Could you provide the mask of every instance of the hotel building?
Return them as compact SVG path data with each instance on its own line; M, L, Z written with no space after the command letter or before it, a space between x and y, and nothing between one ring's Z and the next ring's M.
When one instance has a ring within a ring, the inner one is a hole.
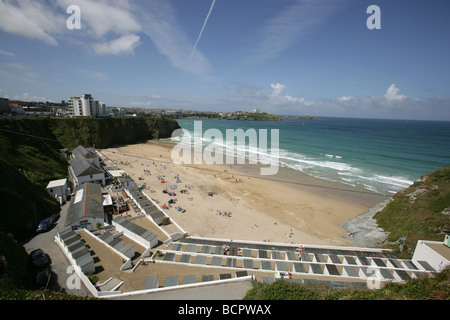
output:
M70 116L78 117L82 116L87 117L97 117L108 116L105 104L94 99L91 94L84 94L80 97L76 96L72 97L68 100L69 112Z

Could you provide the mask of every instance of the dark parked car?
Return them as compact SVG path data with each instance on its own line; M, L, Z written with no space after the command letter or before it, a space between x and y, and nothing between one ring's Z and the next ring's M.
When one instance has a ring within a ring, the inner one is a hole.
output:
M44 232L50 229L50 228L53 224L53 221L51 217L47 217L47 218L42 219L39 224L36 230L38 232Z
M57 214L54 214L41 220L36 230L38 233L47 231L56 223L60 216L60 213L55 213Z
M30 253L31 261L33 265L34 268L39 269L45 268L49 266L50 264L50 259L48 255L44 253L44 251L40 249L35 249L37 250L34 250Z
M60 216L60 213L57 213L52 215L51 214L50 219L52 224L56 223Z
M50 268L45 268L37 272L36 277L36 285L39 287L44 287L48 284L51 277L51 272Z

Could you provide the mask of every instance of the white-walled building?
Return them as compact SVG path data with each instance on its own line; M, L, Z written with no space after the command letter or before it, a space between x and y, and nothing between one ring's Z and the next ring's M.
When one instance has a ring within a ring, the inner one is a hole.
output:
M103 206L101 189L100 185L92 183L86 183L75 189L66 218L65 227L71 227L72 229L85 228L91 231L98 229L97 224L104 225L105 217Z
M419 240L416 246L412 259L413 263L421 264L421 262L426 261L435 271L440 272L448 266L450 266L450 236L446 234L444 242L434 241Z
M70 179L74 187L82 185L83 183L90 182L98 183L104 185L106 184L105 177L105 171L101 168L99 156L96 154L94 148L87 148L87 149L82 146L78 146L77 148L72 151L72 159L70 160L69 173Z
M93 117L99 117L108 115L105 103L100 102L94 99L91 94L84 94L81 96L75 96L71 97L68 101L69 109L69 114L76 117L80 116Z
M68 190L67 179L58 179L60 180L56 180L50 181L46 188L48 193L53 197L57 199L60 201L60 205L61 204L67 201Z

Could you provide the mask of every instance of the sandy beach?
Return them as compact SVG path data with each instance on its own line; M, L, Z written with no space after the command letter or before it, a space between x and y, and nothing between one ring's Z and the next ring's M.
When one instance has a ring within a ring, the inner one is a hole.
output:
M112 160L140 185L145 185L145 193L158 202L160 206L168 206L164 211L192 236L209 237L238 240L270 241L274 242L350 246L354 245L341 226L350 219L364 212L385 198L362 192L350 187L314 178L293 170L281 168L276 176L260 176L256 166L240 165L181 165L173 164L171 160L171 145L163 142L151 141L150 142L100 150L103 154ZM176 199L175 203L169 207L169 199ZM162 191L175 192L175 197ZM177 210L180 206L184 212ZM162 184L160 178L165 179ZM176 186L176 190L169 187Z

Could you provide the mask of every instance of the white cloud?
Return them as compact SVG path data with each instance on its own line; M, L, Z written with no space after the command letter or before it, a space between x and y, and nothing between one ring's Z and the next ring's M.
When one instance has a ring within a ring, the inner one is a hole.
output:
M2 50L0 48L0 54L1 54L8 57L15 58L16 56L15 54L8 51Z
M52 45L58 45L57 36L64 34L68 37L71 33L66 29L66 21L68 17L66 10L69 5L79 5L81 13L81 22L83 33L92 39L87 39L88 43L94 39L93 46L95 52L99 54L111 54L132 53L139 43L139 36L135 34L141 30L141 26L131 11L131 6L128 1L109 1L103 0L99 1L81 0L53 0L44 4L29 0L18 0L10 2L0 0L0 30L34 39L41 40ZM1 50L0 54L12 56L6 51ZM118 37L114 40L106 40L106 37Z
M39 102L44 102L49 100L45 97L35 96L31 95L28 93L24 93L21 95L16 95L10 100L16 100L34 102L34 101Z
M142 107L147 107L151 105L152 105L152 101L134 101L127 104L131 106Z
M91 77L99 79L107 79L107 75L103 74L105 73L93 71L90 73Z
M96 1L86 0L54 0L60 8L65 10L70 5L75 5L79 6L81 14L81 29L84 35L91 38L87 40L92 43L92 47L95 53L101 55L110 55L133 54L136 47L141 44L140 37L136 34L141 31L141 25L132 12L132 7L129 1L103 0Z
M414 119L450 120L450 98L417 99L404 96L399 94L399 89L394 85L390 86L387 92L387 97L383 96L377 96L355 97L344 95L340 97L323 99L311 101L301 97L297 97L285 94L286 86L280 83L271 83L269 91L243 84L240 84L237 88L239 96L223 105L233 105L244 110L251 108L260 108L270 113L286 115L303 115L308 114L318 116L352 117L371 118Z
M97 43L93 44L94 51L100 55L108 55L133 54L135 48L141 44L139 36L132 34L128 35L125 35L117 39L113 40L109 42Z
M5 64L7 67L19 70L23 70L28 69L27 67L21 64L12 62L11 63L7 63Z
M261 31L261 39L256 51L256 57L251 57L256 61L262 61L273 58L277 56L294 44L299 42L320 28L322 24L340 9L346 0L317 0L313 1L307 0L294 0L291 4L285 7L273 17L266 21Z
M309 106L315 104L312 102L308 101L304 98L292 97L294 96L286 95L282 95L282 91L284 90L286 86L282 84L278 83L274 84L272 83L271 85L272 93L270 97L271 102L275 105L294 104L299 103L297 104L305 105Z
M148 0L135 7L134 13L142 25L142 32L151 38L157 49L161 54L167 57L172 65L176 68L208 78L208 75L211 67L206 58L197 49L194 55L190 57L193 41L189 39L177 22L175 13L171 5L168 1Z
M81 74L85 76L88 76L94 79L100 80L104 80L108 78L108 77L105 73L98 71L87 69L77 69L77 71Z
M271 93L269 94L264 90L246 85L239 85L238 90L239 96L245 100L241 103L247 107L255 107L262 108L270 112L280 114L287 110L292 111L310 107L314 105L315 102L309 101L302 97L296 97L282 93L286 86L280 83L271 83L270 85Z
M407 97L404 95L399 95L398 92L400 91L399 88L396 87L395 84L392 84L387 90L385 94L385 98L388 100L393 101L401 101L406 99Z
M82 29L93 33L94 36L100 38L110 33L118 34L120 35L139 32L141 28L140 24L131 11L131 6L129 1L113 1L99 0L95 1L89 0L55 0L62 10L71 5L76 5L80 7L81 15Z
M155 0L136 1L124 0L50 0L43 2L28 0L0 0L0 30L33 39L40 40L51 45L58 45L58 42L69 41L86 44L91 48L95 54L104 55L110 55L133 54L135 50L142 42L142 33L148 36L153 42L159 53L167 57L169 61L174 67L182 70L209 78L210 64L199 50L189 59L193 44L192 39L188 38L183 30L179 25L173 8L170 2ZM67 30L66 23L69 16L66 11L70 5L76 5L80 7L81 17L81 30ZM13 57L8 51L2 50L0 54Z
M0 28L6 32L12 33L34 39L38 39L52 45L57 45L57 41L54 36L54 34L59 34L62 28L65 24L65 20L63 16L54 14L45 6L36 1L26 0L20 0L9 2L2 0L0 0Z
M155 103L159 104L167 102L170 103L177 103L172 99L168 99L162 96L155 94L151 94L140 97L135 97L132 102L126 102L125 104L129 106L142 107L148 107L154 105Z
M278 97L284 89L285 87L285 85L279 83L275 84L272 83L270 86L272 90L272 96L274 97Z
M343 96L336 99L339 101L343 101L341 102L349 101L353 99L353 97L345 96Z

